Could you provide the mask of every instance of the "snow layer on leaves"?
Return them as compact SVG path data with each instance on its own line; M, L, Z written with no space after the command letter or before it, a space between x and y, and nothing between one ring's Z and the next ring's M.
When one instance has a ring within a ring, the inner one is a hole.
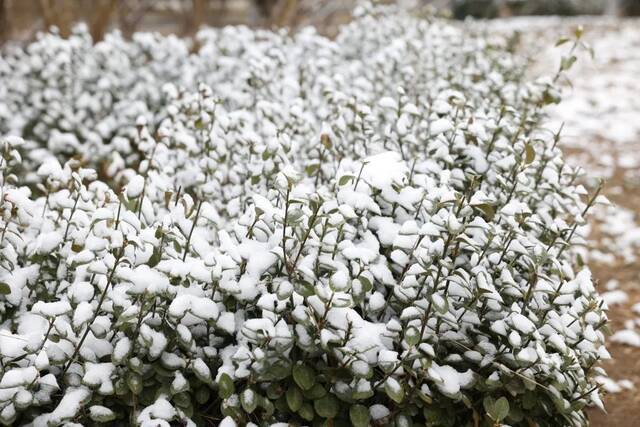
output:
M509 52L507 39L387 7L363 7L332 41L305 29L293 35L238 27L201 30L195 54L186 40L142 33L129 42L114 33L96 46L80 27L68 40L46 33L24 50L16 49L2 55L0 91L6 117L0 131L19 134L24 139L3 138L0 261L2 339L21 343L1 347L2 378L16 393L0 393L0 418L29 422L46 408L57 408L37 418L55 423L85 419L97 405L140 425L205 424L199 405L212 411L213 419L244 426L249 412L260 411L269 422L297 420L297 415L270 414L266 390L270 385L317 382L328 395L313 411L330 415L334 396L344 401L361 400L375 419L383 420L400 399L420 409L427 402L446 409L460 426L474 418L468 405L492 389L498 397L510 392L510 405L523 411L530 384L541 384L534 414L565 407L569 425L584 425L583 405L600 403L594 380L596 361L609 357L603 345L606 314L588 270L575 268L576 227L585 225L584 189L575 182L581 173L566 165L551 134L541 131L547 102L558 95L549 80L523 81L525 61ZM16 412L12 397L28 392L35 397ZM424 423L425 412L418 409L416 422Z

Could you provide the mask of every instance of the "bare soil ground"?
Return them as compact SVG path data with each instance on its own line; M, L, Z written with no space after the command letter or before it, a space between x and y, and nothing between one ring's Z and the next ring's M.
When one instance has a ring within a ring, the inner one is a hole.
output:
M604 400L607 413L597 410L592 410L589 415L594 427L614 426L619 427L634 427L640 425L640 394L638 390L640 386L640 348L631 347L627 345L609 342L608 349L612 356L611 360L604 362L603 366L614 380L627 379L633 382L636 389L606 395ZM640 316L631 310L631 306L635 303L640 302L640 265L619 263L612 265L605 265L593 262L590 266L595 277L601 285L611 280L616 280L620 282L620 289L628 294L628 302L611 308L609 314L611 322L610 326L613 331L623 329L625 321L636 319ZM616 172L605 188L605 193L616 205L633 210L636 214L640 213L640 188L631 186L626 183L620 171ZM611 189L622 186L625 191L621 194L612 194ZM597 240L597 230L593 237ZM640 151L640 140L637 145Z
M614 333L628 328L640 333L640 312L631 310L633 305L640 303L640 174L640 64L640 20L629 19L576 17L569 19L549 18L506 19L502 24L521 32L523 52L533 52L532 77L546 74L558 64L562 48L550 48L560 36L572 34L578 26L584 25L584 40L594 48L595 58L579 53L577 65L570 73L571 84L567 84L563 100L551 115L556 124L565 123L562 148L570 163L584 168L588 176L605 178L604 195L612 201L616 209L602 209L590 217L592 227L589 237L588 264L602 294L616 287L627 295L626 301L609 306L610 329ZM612 358L601 364L613 381L629 380L635 388L606 393L604 400L606 412L596 409L589 410L591 425L595 427L640 427L640 348L614 342L609 338L607 346Z
M634 384L635 389L605 394L604 400L606 412L594 408L588 412L592 427L635 427L640 425L640 363L640 348L609 341L607 347L613 358L601 364L614 381L629 380ZM591 261L589 265L596 281L600 292L607 292L605 284L615 281L619 282L619 289L627 293L628 301L609 308L610 329L614 332L625 328L625 323L640 318L640 314L633 311L631 307L640 301L640 264L636 262L627 263L618 257L615 262ZM625 178L624 169L616 168L611 176L606 182L603 192L617 208L632 210L635 214L637 223L640 217L640 186L636 183L631 183ZM590 145L590 153L574 148L564 150L566 158L574 159L581 158L580 162L588 171L590 165L598 165L598 159L593 157L594 152L614 154L616 145L610 141L591 141L602 148L594 150ZM590 247L598 249L605 253L613 252L612 248L606 248L607 234L601 230L602 222L593 221L593 229L590 236ZM640 151L640 138L636 145Z

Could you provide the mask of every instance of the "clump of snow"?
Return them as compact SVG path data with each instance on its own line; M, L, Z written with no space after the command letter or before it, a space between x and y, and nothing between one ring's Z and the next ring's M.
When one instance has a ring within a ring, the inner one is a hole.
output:
M620 305L625 303L628 301L628 297L627 293L621 290L614 290L612 291L605 292L601 294L602 298L608 306Z
M640 334L636 331L628 329L624 329L616 332L611 336L611 341L635 347L640 347Z

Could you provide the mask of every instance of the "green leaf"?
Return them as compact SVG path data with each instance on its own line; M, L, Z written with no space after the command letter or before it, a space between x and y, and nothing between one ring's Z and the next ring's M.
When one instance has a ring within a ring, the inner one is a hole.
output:
M565 71L571 68L576 61L577 60L576 56L573 55L568 57L563 57L561 60L561 65L560 67L562 71Z
M342 186L346 185L348 183L354 179L355 177L351 175L345 175L341 176L338 182L339 185Z
M532 145L530 144L526 144L525 147L525 162L527 165L532 163L535 158L535 151Z
M331 395L332 394L328 394L323 397L314 401L314 408L316 413L320 416L324 418L334 418L338 414L339 410L339 404L336 398Z
M290 364L281 361L271 364L269 367L269 373L273 379L278 380L282 380L290 376L291 370Z
M251 389L245 389L240 396L240 400L242 408L248 413L252 413L257 407L258 401L258 397L255 392Z
M301 280L296 282L295 287L296 292L305 297L309 297L313 295L315 295L315 290L312 284L303 280Z
M136 357L127 360L127 364L130 369L135 372L141 375L143 375L142 374L144 370L144 366L140 359Z
M487 203L484 203L475 205L472 206L480 210L489 221L490 221L494 218L495 214L495 210L493 206Z
M307 175L312 176L319 170L320 166L319 164L311 164L305 168L305 173L306 171Z
M300 221L301 218L303 217L304 213L302 210L298 209L294 209L294 210L290 212L287 218L287 223L290 224L294 224Z
M191 397L189 393L182 392L172 396L172 399L175 404L182 409L184 408L188 408L192 406ZM149 397L151 397L150 402L153 402L153 394Z
M438 313L442 314L443 315L448 312L449 307L448 302L446 299L436 294L434 294L431 298L433 305Z
M242 419L246 416L245 415L241 409L237 407L233 406L222 405L221 411L223 416L228 416L234 419Z
M189 385L188 382L181 383L179 382L177 383L172 383L170 386L170 390L172 394L177 394L185 391L189 389Z
M300 417L307 421L312 421L315 415L313 407L311 403L305 402L301 407L298 413Z
M367 277L361 276L357 278L361 283L365 292L368 292L372 290L373 286L373 285L370 280Z
M398 427L412 427L413 425L412 419L409 415L401 413L396 416L394 422L395 420L395 426Z
M355 400L363 400L368 399L374 395L374 390L370 389L359 391L357 389L353 391L351 398Z
M311 400L315 400L320 398L326 395L327 393L326 389L320 384L316 383L315 385L308 390L303 391L303 393L304 397Z
M421 400L429 405L431 405L433 401L431 397L419 390L416 390L416 392L418 396Z
M8 295L11 293L11 289L7 283L1 282L0 283L0 295Z
M559 46L560 46L570 41L570 38L565 36L564 36L559 39L558 40L555 45L556 47Z
M493 406L494 408L495 401L492 397L488 396L483 399L483 406L485 410L486 413L490 415L493 411Z
M351 422L354 427L365 427L369 426L370 417L368 409L362 405L354 405L350 407L349 415Z
M321 140L322 145L328 150L330 150L332 147L332 143L328 135L327 135L323 133L320 138Z
M143 384L142 379L140 375L136 373L130 373L127 377L127 384L129 388L134 395L136 395L140 394L143 388Z
M295 385L291 385L286 392L286 397L287 403L289 407L293 412L297 412L301 408L303 401L303 396L300 388Z
M91 420L101 423L106 423L112 421L116 419L116 414L111 410L105 407L97 405L93 405L89 411Z
M164 194L164 199L165 205L167 205L168 206L173 196L173 192L167 191L165 191ZM160 238L161 230L161 228L157 228L156 233L156 238Z
M274 405L277 412L280 413L288 413L289 411L288 404L287 404L285 395L282 396L274 401Z
M420 335L418 330L416 327L410 326L406 331L404 339L409 346L414 346L418 344L420 340Z
M281 396L282 396L284 390L280 385L280 384L276 382L272 382L267 388L266 393L268 398L272 400L275 400Z
M159 248L154 248L152 254L147 263L149 267L155 267L161 260L161 249Z
M218 383L218 394L221 399L227 399L233 394L235 390L235 386L233 381L229 375L223 372L220 377Z
M260 397L259 402L259 406L264 409L263 410L263 417L271 417L275 411L275 407L273 403L268 399L263 397Z
M293 378L296 383L301 389L305 390L309 390L315 383L315 373L313 369L305 365L300 364L296 364L293 368Z
M386 393L394 402L399 403L403 402L404 396L404 389L401 383L394 379L390 377L385 382L384 388Z
M122 378L118 379L120 380L116 380L115 385L115 392L116 396L122 396L128 394L129 390L125 380Z
M198 404L202 405L206 403L209 400L210 396L210 391L208 387L201 387L196 390L195 395L196 400Z
M485 410L491 419L497 422L499 422L507 417L510 409L508 400L504 396L495 401L492 397L486 397L483 401L483 405Z
M495 402L494 407L494 413L496 421L500 421L504 419L508 416L509 412L509 403L506 397L501 397Z

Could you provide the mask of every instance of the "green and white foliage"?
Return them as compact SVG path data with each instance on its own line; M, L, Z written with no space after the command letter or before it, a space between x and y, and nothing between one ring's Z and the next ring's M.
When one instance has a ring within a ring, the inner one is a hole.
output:
M609 356L603 345L607 318L588 270L574 259L572 248L583 242L577 230L591 205L600 200L577 183L582 172L566 165L557 146L560 136L540 128L546 104L559 100L553 77L526 82L523 61L508 51L508 40L393 8L364 6L333 41L306 30L293 35L233 27L199 32L196 53L185 41L141 34L128 43L115 34L93 47L83 30L66 41L52 34L1 58L3 131L19 134L2 138L0 249L0 419L4 424L61 425L105 423L157 425L266 425L283 422L299 425L585 425L585 406L602 404L593 376L604 374L597 363Z

